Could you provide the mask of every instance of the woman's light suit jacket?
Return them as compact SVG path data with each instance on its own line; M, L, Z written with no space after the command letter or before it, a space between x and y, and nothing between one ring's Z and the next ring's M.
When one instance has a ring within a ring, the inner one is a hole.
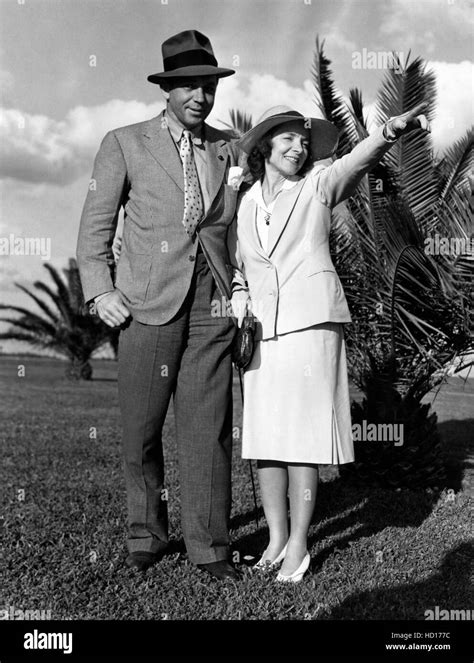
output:
M348 323L351 319L344 292L329 253L329 236L332 208L352 194L363 176L375 165L393 144L383 137L383 127L379 127L376 131L356 146L350 153L327 166L318 164L292 188L282 190L277 199L271 217L267 250L262 249L256 229L256 202L245 192L241 197L234 220L228 234L228 243L230 262L233 269L233 285L232 306L235 312L250 295L253 311L257 319L257 339L266 339L326 322Z

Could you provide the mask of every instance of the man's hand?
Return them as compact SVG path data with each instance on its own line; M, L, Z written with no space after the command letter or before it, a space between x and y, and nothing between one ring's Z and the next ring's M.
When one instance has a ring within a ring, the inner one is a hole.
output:
M101 320L111 327L117 327L124 323L131 314L124 302L122 295L119 290L115 289L100 299L96 304L96 309Z
M390 140L395 140L412 131L418 129L422 129L423 131L430 132L430 125L425 115L420 113L428 106L428 102L422 102L416 106L410 111L401 115L390 118L386 124L386 137Z

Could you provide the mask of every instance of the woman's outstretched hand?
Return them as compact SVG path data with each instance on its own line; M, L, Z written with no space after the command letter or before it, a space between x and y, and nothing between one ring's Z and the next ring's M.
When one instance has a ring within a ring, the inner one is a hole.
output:
M430 125L426 117L422 112L428 105L428 102L422 102L409 111L401 115L390 118L386 124L387 132L387 138L394 140L417 129L422 129L423 131L430 132Z

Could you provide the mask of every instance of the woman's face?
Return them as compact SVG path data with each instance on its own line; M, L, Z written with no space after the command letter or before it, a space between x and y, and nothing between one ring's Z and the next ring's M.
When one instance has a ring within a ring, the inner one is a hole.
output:
M283 124L276 128L271 138L272 150L270 155L267 159L266 165L275 168L282 176L287 177L296 175L303 165L308 155L310 142L309 139L310 135L309 130L305 129L300 121L292 121Z

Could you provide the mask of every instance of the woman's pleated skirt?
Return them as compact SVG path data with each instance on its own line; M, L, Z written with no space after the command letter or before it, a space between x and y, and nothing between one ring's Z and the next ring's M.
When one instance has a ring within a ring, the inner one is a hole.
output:
M342 464L354 461L351 426L350 405L343 325L336 323L325 323L258 342L251 363L245 372L244 381L245 388L242 441L242 457L246 458L310 464Z

